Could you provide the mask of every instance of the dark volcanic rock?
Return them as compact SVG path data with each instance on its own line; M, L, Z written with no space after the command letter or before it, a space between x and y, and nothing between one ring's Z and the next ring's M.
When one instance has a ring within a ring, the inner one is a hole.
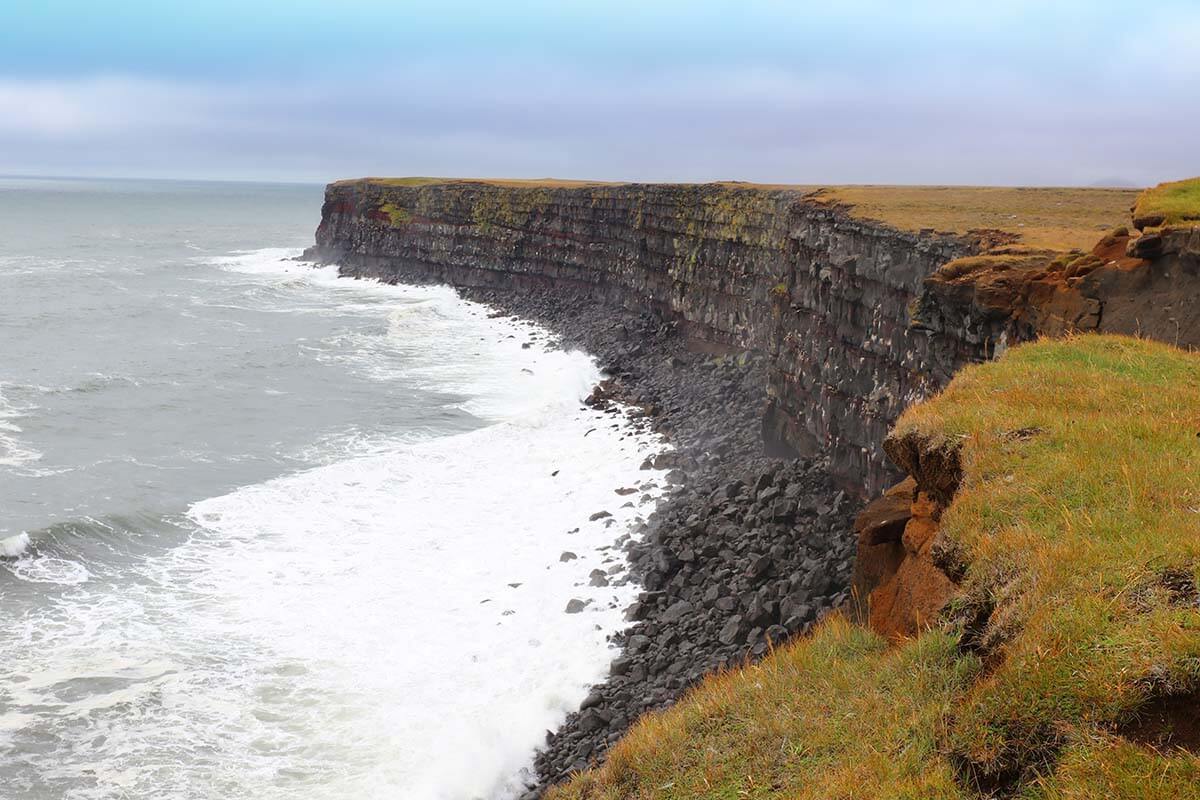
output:
M729 646L737 644L743 639L746 629L743 618L739 615L735 615L726 621L718 634L718 640L722 645Z
M311 256L340 264L343 274L392 280L439 282L474 290L527 294L546 288L613 308L636 308L684 339L702 342L710 352L756 351L770 356L758 368L759 392L769 387L770 401L751 410L772 454L827 455L832 472L873 492L897 480L880 447L888 428L906 404L941 387L961 364L988 356L988 347L959 329L934 339L910 326L909 306L923 292L926 278L951 259L978 253L987 245L980 236L906 232L851 216L842 205L812 200L801 191L720 185L630 185L563 187L515 187L453 181L406 186L361 179L329 185ZM704 355L679 349L656 349L643 326L612 318L593 320L620 351L590 350L612 376L652 373L679 388L698 378L715 403L737 402L739 385L706 365ZM653 416L679 413L670 396L652 398ZM714 429L709 456L724 457L721 429ZM592 322L562 318L563 331ZM403 223L382 208L405 210ZM512 311L533 317L528 307Z
M565 612L569 614L574 614L582 612L587 606L587 602L584 601L577 598L573 598L566 604Z
M763 455L760 410L765 402L763 359L750 355L697 357L677 328L655 317L601 306L568 292L466 292L467 296L544 324L560 335L559 345L588 350L616 374L602 382L604 403L619 401L635 408L628 423L653 428L668 437L675 450L651 457L647 466L679 470L683 482L668 491L644 524L641 538L626 546L631 575L647 589L625 612L631 628L613 637L623 651L611 664L609 680L592 688L584 708L550 736L535 762L541 787L562 779L572 770L603 758L605 750L641 713L668 706L706 673L766 654L769 645L807 630L820 614L844 601L855 544L851 531L856 503L845 499L822 460L769 458ZM598 586L605 573L593 570L589 582ZM682 364L668 363L665 354L678 353Z
M854 503L844 502L833 512L839 490L824 459L767 458L762 442L762 410L767 403L768 360L751 352L695 353L689 330L652 310L637 312L598 303L590 296L516 281L517 291L475 288L461 291L469 298L549 327L561 347L577 347L594 355L610 375L586 401L595 409L615 412L632 406L627 424L654 429L664 435L675 449L647 458L646 469L669 470L673 481L635 539L626 546L630 575L647 589L625 613L632 627L612 637L623 651L612 663L608 680L594 687L580 710L549 736L535 763L540 784L529 795L598 759L639 714L668 706L706 673L764 655L770 643L804 631L823 612L844 600L854 547L851 529ZM406 272L400 263L379 264L358 274L414 281L430 275ZM579 614L587 605L574 598L565 610ZM596 570L588 581L597 587L606 576ZM609 512L597 511L591 519L608 519Z
M659 621L665 624L672 624L680 622L692 612L694 607L691 603L685 600L679 600L664 611L659 617Z

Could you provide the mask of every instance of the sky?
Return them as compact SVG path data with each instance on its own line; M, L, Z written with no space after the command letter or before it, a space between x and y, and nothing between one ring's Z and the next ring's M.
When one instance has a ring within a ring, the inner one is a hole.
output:
M1024 2L826 0L819 2L672 0L554 2L182 0L5 0L0 27L0 174L155 177L316 182L367 175L424 175L470 177L566 177L608 180L1041 185L1149 184L1200 173L1200 0Z

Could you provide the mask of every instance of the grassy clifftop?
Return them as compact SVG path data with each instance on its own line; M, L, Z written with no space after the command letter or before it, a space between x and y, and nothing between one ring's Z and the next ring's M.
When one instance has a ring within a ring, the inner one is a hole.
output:
M1016 347L998 361L964 370L941 395L906 412L892 436L955 458L957 491L940 516L939 559L957 583L956 595L936 625L918 637L895 643L838 618L751 667L710 678L671 710L642 720L610 753L605 765L550 793L554 800L638 798L1055 798L1200 798L1200 439L1200 356L1159 344L1122 337L1088 336Z
M1140 230L1148 227L1193 225L1200 224L1200 177L1186 180L1164 183L1140 193L1133 211L1134 223Z
M878 220L904 230L932 229L962 233L978 230L995 230L1017 235L1021 244L1032 248L1056 250L1090 249L1105 232L1127 220L1129 209L1138 194L1135 190L1083 188L958 187L919 186L907 187L869 186L845 186L828 189L825 195L831 199L851 204L855 215Z
M359 179L348 179L335 182L335 184L350 184L362 181L387 186L417 187L444 184L477 184L515 188L577 188L599 186L615 186L624 184L596 181L548 178L534 179L472 178L447 178L416 176L408 177L375 177Z
M962 234L978 231L998 231L1012 236L1028 247L1061 251L1090 248L1103 233L1126 221L1138 191L1121 189L904 186L829 186L721 182L710 185L731 189L795 192L796 197L825 204L838 203L856 218L877 221L901 230L916 231L927 229ZM361 181L381 186L420 187L448 184L493 186L514 189L591 189L630 186L634 184L558 179L462 179L427 177L403 177L395 178L366 178ZM337 184L351 184L357 181L349 180Z

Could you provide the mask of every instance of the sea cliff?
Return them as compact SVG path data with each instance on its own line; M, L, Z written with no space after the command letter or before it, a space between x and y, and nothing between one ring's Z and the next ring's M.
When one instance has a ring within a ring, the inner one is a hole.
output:
M757 659L839 606L883 641L833 623L834 637L853 649L875 650L916 636L948 619L917 657L933 656L952 696L966 667L954 652L992 653L986 628L997 607L981 601L962 609L972 559L942 534L941 519L969 475L959 446L889 432L905 410L941 391L965 365L991 361L1022 341L1092 332L1141 335L1188 347L1200 346L1200 313L1190 300L1200 289L1200 231L1192 221L1145 208L1125 225L1135 193L1112 190L962 189L863 187L824 189L736 184L664 185L417 179L344 180L328 186L315 245L304 257L339 264L343 275L392 281L446 283L503 310L543 322L569 343L592 351L612 377L588 402L624 401L658 422L680 447L671 464L678 484L648 522L640 543L626 545L635 576L647 589L628 614L633 626L614 640L625 648L611 675L546 743L532 795L604 756L639 714L669 706L713 669ZM1039 753L1010 762L962 761L949 781L1012 786L1041 764ZM837 485L859 498L871 497L908 475L849 524L854 507ZM1006 432L1016 443L1041 435L1032 425ZM870 705L872 697L841 688L846 702Z
M768 404L762 411L764 441L769 452L829 456L833 473L861 494L874 495L899 475L881 449L888 429L905 407L941 388L962 365L986 360L1002 348L1045 332L1081 331L1175 333L1182 344L1200 343L1200 320L1192 303L1180 302L1195 286L1200 247L1195 233L1142 236L1128 256L1129 232L1118 232L1095 253L1025 246L1018 226L939 232L931 228L910 230L861 216L834 191L728 184L697 185L365 179L337 182L328 186L312 257L339 262L346 274L396 280L436 281L460 287L522 289L545 286L580 293L599 302L654 313L677 323L695 346L717 351L750 350L766 355ZM1096 241L1124 218L1112 214L1094 224Z
M457 286L517 289L550 287L582 293L598 302L651 311L678 323L696 346L717 351L752 350L768 356L768 405L761 413L769 450L809 455L828 452L834 473L861 492L873 492L894 478L878 444L904 406L940 387L963 362L985 357L987 348L946 331L940 338L909 328L908 308L921 291L924 279L945 262L983 250L980 236L906 232L854 218L838 205L808 200L801 191L720 185L621 185L533 186L467 182L398 183L368 180L333 183L327 190L314 255L341 263L344 273L395 280L430 280Z

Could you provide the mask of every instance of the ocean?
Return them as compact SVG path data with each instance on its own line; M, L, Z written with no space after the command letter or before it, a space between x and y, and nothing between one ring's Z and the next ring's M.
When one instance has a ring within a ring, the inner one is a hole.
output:
M311 241L323 194L319 186L5 178L0 190L0 800L124 798L472 799L513 797L542 739L606 672L614 653L607 640L638 587L588 579L594 570L620 570L624 556L614 542L650 511L659 491L641 462L663 443L581 403L600 376L588 355L554 349L546 332L461 299L445 287L394 286L337 278L336 267L314 267L294 260ZM573 598L588 603L582 613L564 613ZM621 487L642 487L628 498L613 493Z

